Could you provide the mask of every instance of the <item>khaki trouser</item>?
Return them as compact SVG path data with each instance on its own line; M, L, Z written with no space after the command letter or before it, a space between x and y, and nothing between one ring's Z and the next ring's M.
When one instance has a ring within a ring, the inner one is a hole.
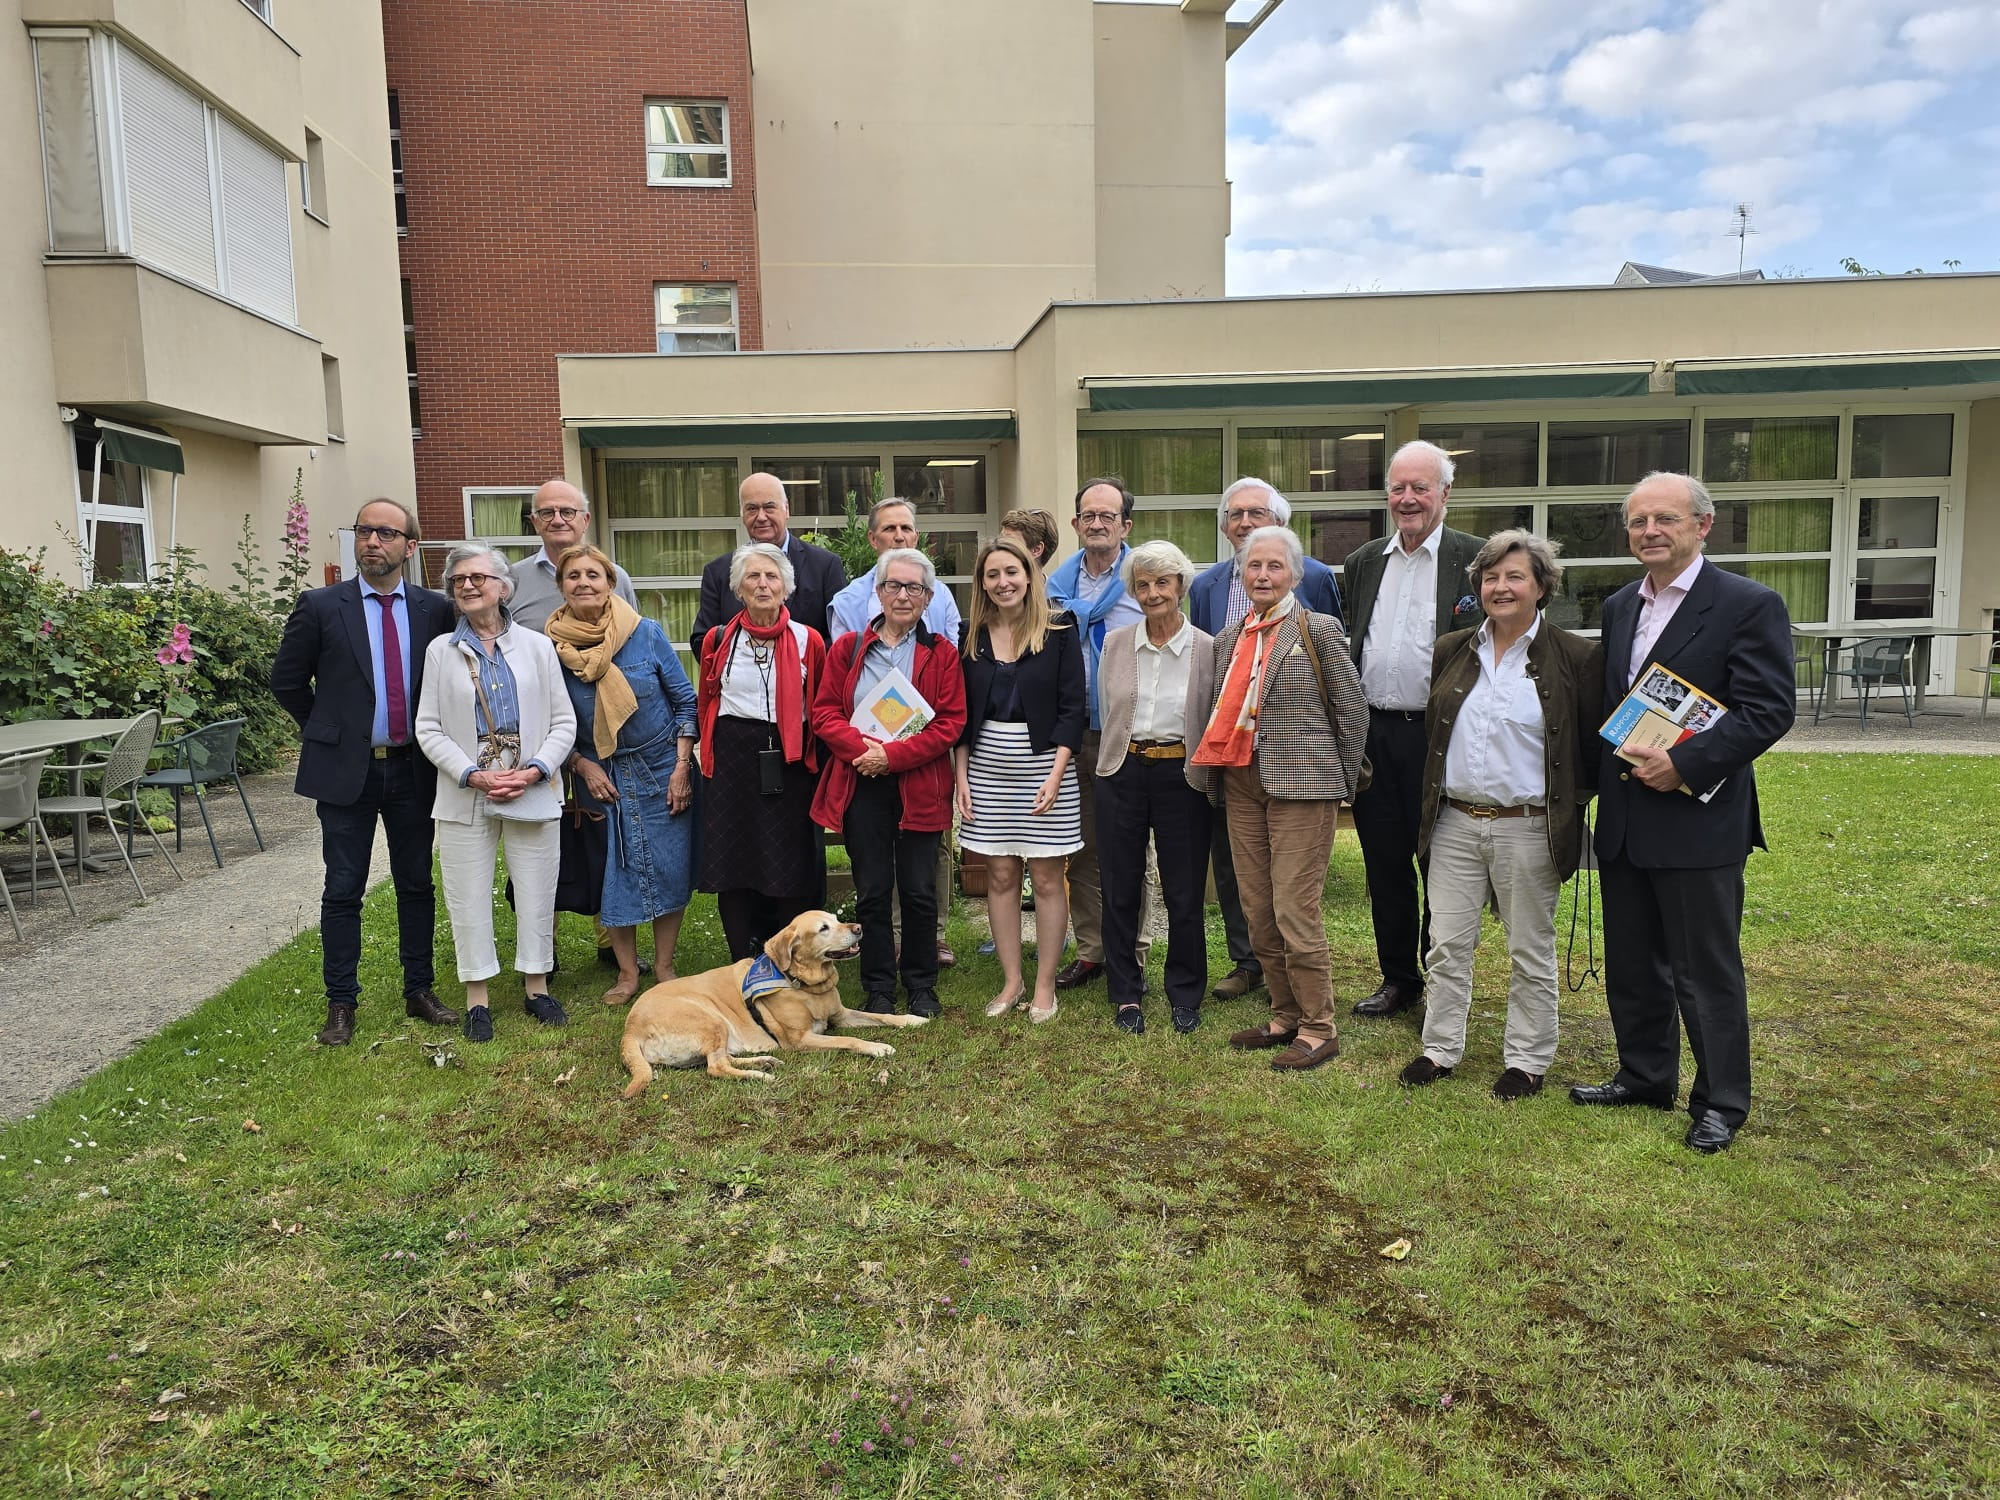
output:
M1223 771L1223 789L1232 853L1243 910L1271 1000L1272 1019L1283 1029L1296 1030L1301 1038L1318 1044L1336 1035L1322 899L1339 812L1338 801L1277 799L1268 796L1254 760L1249 767L1230 767Z

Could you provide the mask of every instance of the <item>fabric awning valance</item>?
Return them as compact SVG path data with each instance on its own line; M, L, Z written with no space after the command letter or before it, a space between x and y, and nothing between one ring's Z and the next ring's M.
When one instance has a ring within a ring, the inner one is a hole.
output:
M116 461L133 464L143 468L179 474L185 473L184 453L180 441L161 430L137 423L93 417L107 456Z
M1588 400L1646 396L1654 368L1650 360L1588 365L1409 369L1134 376L1085 376L1081 381L1094 413L1253 409L1271 407L1392 407L1445 402L1488 402L1533 399Z
M647 422L572 422L584 448L701 447L815 443L976 441L1014 438L1018 427L1012 411L991 412L844 414L822 417L694 417Z
M2000 383L2000 349L1979 349L1807 357L1676 362L1674 391L1681 396L1725 396L1810 394L1822 392L1896 390Z

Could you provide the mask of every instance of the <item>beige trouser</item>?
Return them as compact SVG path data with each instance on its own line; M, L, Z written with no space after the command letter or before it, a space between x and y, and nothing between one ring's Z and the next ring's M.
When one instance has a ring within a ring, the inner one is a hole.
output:
M1077 956L1087 962L1103 963L1101 879L1097 854L1094 785L1101 736L1099 731L1088 730L1077 758L1083 848L1068 857L1066 871L1070 918L1076 941ZM1149 953L1157 917L1163 904L1159 895L1157 868L1149 851L1147 875L1142 888L1137 955L1142 969Z
M1432 946L1426 960L1426 1006L1422 1040L1424 1055L1441 1067L1456 1067L1464 1055L1474 956L1489 894L1505 927L1512 968L1503 1049L1504 1066L1540 1076L1548 1071L1558 1045L1558 989L1555 950L1555 908L1560 887L1549 848L1546 816L1481 819L1441 804L1431 837L1426 888L1431 908Z
M1322 899L1339 812L1338 801L1277 799L1268 796L1254 760L1249 767L1229 767L1222 777L1231 848L1243 911L1271 1000L1272 1021L1317 1044L1336 1035Z
M494 933L496 854L504 838L508 871L514 885L516 928L515 969L523 974L547 974L554 960L554 900L560 853L559 820L527 822L491 817L483 801L476 803L473 823L436 822L441 874L452 932L459 980L467 982L487 980L500 972Z

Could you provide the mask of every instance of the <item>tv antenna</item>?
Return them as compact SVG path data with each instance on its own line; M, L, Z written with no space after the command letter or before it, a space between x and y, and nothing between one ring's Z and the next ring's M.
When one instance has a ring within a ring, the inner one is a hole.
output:
M1730 236L1739 239L1739 254L1738 275L1742 274L1745 268L1745 253L1747 237L1757 232L1751 225L1753 204L1748 201L1737 201L1732 212L1733 227L1729 232Z

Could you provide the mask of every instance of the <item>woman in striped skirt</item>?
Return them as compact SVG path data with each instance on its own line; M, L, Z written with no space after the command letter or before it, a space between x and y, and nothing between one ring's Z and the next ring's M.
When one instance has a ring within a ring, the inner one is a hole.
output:
M1057 1014L1055 983L1067 922L1064 862L1082 844L1077 773L1072 763L1087 723L1082 649L1073 616L1051 611L1037 565L1020 544L1002 535L982 546L974 568L976 584L964 636L967 727L954 752L961 846L989 857L988 915L1003 973L1002 989L985 1010L993 1018L1026 1003L1020 939L1020 885L1024 860L1036 897L1037 973L1029 1020L1039 1023Z

